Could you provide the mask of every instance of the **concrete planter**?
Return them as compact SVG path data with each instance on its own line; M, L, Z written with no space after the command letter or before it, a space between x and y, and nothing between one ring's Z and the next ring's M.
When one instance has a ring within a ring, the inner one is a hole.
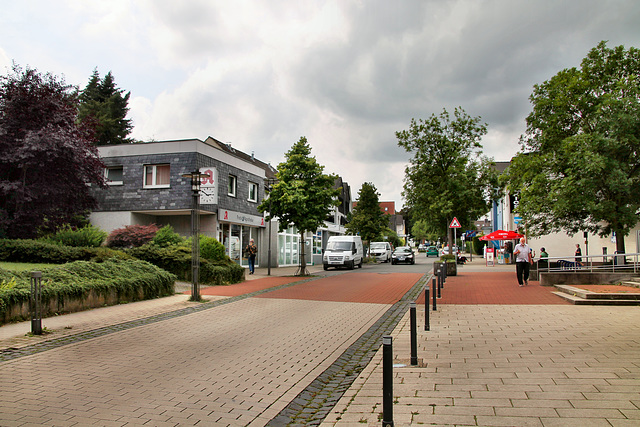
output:
M447 270L447 275L450 276L456 276L457 274L457 264L453 261L448 261L446 262ZM436 271L443 262L444 261L435 261L433 264L434 272Z
M47 301L44 301L42 307L42 317L45 318L61 313L71 313L106 306L115 305L126 302L138 301L144 299L144 291L141 286L134 295L119 295L116 289L107 293L99 293L92 290L79 297L51 298ZM29 320L31 317L30 309L28 301L10 306L6 309L0 318L0 325L14 321Z

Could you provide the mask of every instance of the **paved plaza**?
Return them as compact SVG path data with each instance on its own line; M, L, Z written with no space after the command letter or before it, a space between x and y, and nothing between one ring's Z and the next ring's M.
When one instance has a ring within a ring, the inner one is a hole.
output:
M569 305L536 282L522 288L517 286L512 266L487 267L477 262L459 269L459 275L447 279L437 311L430 311L429 331L424 331L424 295L417 305L418 366L411 367L410 326L408 311L393 332L394 374L394 426L432 425L445 426L640 426L640 307L602 307ZM382 350L380 350L325 420L322 426L379 426L382 422Z
M419 274L376 274L356 272L299 281L283 269L268 278L262 270L236 288L202 290L209 303L192 303L182 295L45 319L42 324L55 332L49 336L27 337L28 322L0 327L0 426L58 425L62 426L269 425L378 426L382 424L382 364L380 331L393 336L394 366L394 426L425 425L530 426L640 426L640 307L573 306L536 282L519 289L512 266L487 267L475 260L447 279L435 312L430 310L430 331L424 331L425 307L422 286L431 281ZM411 367L408 300L417 300L419 365Z

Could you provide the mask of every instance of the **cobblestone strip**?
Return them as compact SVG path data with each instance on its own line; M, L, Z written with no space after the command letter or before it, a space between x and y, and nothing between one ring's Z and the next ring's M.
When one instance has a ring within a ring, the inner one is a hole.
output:
M286 407L266 425L269 426L319 426L355 380L369 363L379 349L384 335L390 335L409 308L409 303L415 301L424 288L425 283L429 283L431 275L425 274L416 284L358 339L327 369L321 374Z
M181 309L155 315L144 318L103 327L71 335L67 335L59 338L55 338L34 344L18 348L8 347L10 348L0 349L0 363L40 353L66 345L76 343L121 331L162 321L198 312L258 295L280 289L322 278L318 276L307 279L284 284L238 296L212 301Z

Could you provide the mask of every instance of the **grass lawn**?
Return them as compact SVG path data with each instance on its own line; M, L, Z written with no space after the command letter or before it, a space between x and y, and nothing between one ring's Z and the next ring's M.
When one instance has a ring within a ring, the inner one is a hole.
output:
M0 261L0 268L5 270L22 271L37 271L44 268L55 266L60 264L31 263L24 263L10 262Z

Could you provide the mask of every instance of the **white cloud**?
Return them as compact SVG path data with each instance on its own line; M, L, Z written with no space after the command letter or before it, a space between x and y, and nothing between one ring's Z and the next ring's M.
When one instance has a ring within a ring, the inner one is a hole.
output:
M401 207L402 178L409 155L398 147L394 132L408 128L411 118L425 118L459 106L488 123L489 132L483 141L486 154L498 160L508 160L518 149L517 139L524 130L532 87L566 67L577 66L590 48L603 39L614 45L633 46L640 38L640 3L634 0L619 0L613 4L598 0L536 1L514 0L458 1L421 0L396 2L350 0L306 1L302 2L241 0L233 1L116 0L105 2L32 0L28 2L5 2L0 28L0 65L10 65L12 60L66 77L67 82L84 87L95 66L103 74L112 70L118 86L131 93L130 110L135 138L157 140L213 136L274 165L283 160L285 152L302 136L307 136L318 161L326 166L326 171L339 174L351 185L354 198L363 182L373 182L384 200L394 200Z

